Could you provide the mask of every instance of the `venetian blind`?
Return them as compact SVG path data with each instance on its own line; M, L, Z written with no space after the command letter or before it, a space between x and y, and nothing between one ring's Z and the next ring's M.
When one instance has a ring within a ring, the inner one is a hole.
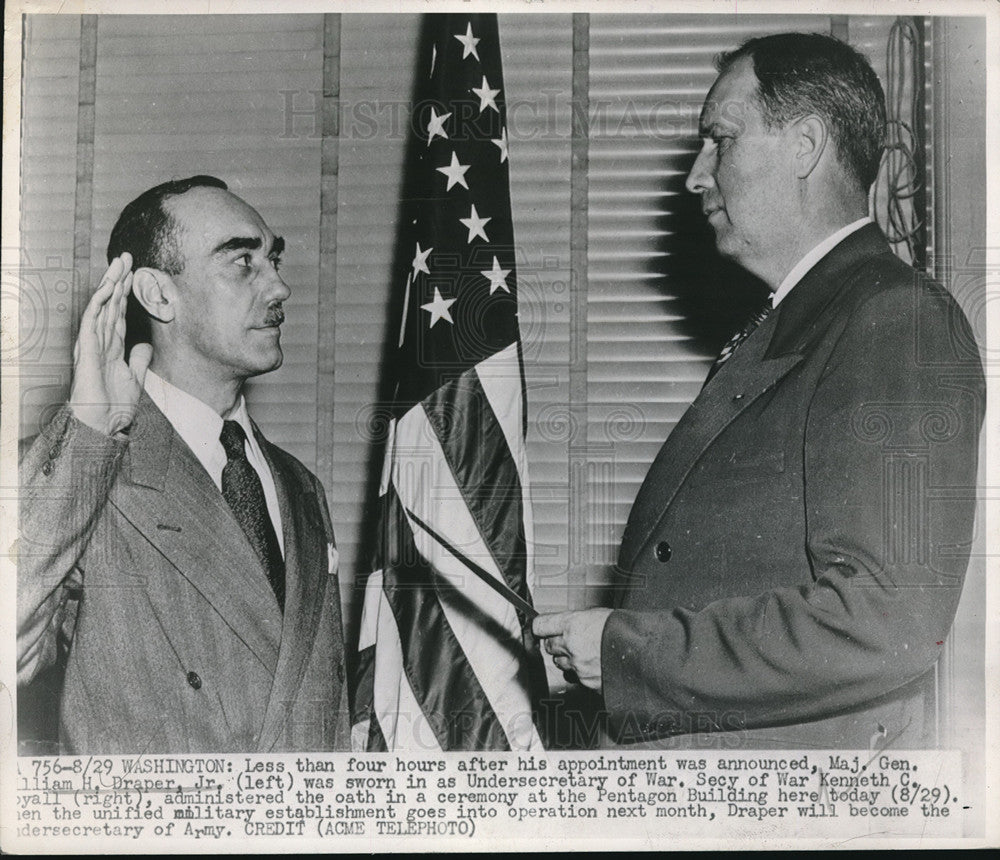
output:
M637 491L660 446L699 391L712 358L748 308L747 297L755 288L736 270L717 261L696 200L683 186L699 146L697 123L703 100L716 76L714 57L751 37L781 30L830 32L830 17L741 15L710 15L591 15L589 63L589 206L587 324L587 438L592 454L588 478L587 545L592 579L599 581L616 558L622 532Z
M571 110L573 54L573 15L500 15L499 22L507 102L512 214L517 255L520 321L528 405L527 450L534 524L535 600L541 610L566 609L573 581L573 527L569 516L571 484L568 445L574 429L570 411L571 316L574 279L570 258L571 198Z
M20 437L37 434L53 406L67 397L70 377L70 347L75 333L73 252L81 18L77 16L38 16L26 17L22 90L20 273L16 284L4 284L4 292L16 286L19 302L19 328L20 348L15 360L20 378Z

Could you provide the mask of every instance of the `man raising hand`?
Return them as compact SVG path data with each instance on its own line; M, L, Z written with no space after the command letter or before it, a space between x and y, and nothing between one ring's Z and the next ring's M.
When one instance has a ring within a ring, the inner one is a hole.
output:
M249 417L242 391L246 379L280 367L282 304L291 292L278 273L283 240L272 233L258 213L213 177L198 176L150 188L124 209L111 235L108 270L84 314L75 351L71 396L22 458L18 582L18 682L24 685L55 659L59 643L70 641L60 713L60 744L67 753L273 752L347 747L341 614L334 542L323 488L298 460L269 443Z

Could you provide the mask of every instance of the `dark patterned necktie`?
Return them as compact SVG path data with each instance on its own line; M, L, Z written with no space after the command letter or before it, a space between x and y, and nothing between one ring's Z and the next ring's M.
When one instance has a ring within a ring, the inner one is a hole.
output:
M284 610L285 576L284 564L274 527L269 516L265 497L259 476L247 458L245 450L246 437L243 429L237 421L226 420L223 424L220 440L226 452L227 462L222 472L222 493L264 567L279 605Z
M772 306L768 303L754 314L745 326L736 333L723 347L710 369L705 381L706 385L741 344L756 330L772 311Z

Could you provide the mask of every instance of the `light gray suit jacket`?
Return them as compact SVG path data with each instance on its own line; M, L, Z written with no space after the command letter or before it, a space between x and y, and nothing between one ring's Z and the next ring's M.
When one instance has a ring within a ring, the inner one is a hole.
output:
M270 752L345 749L349 745L342 626L334 540L322 485L299 461L256 435L274 477L282 518L286 565L286 610L280 611L261 564L211 477L145 393L127 438L111 439L78 422L64 406L26 452L20 466L20 538L18 550L18 682L24 684L55 659L59 630L72 634L61 703L60 746L69 753L119 753Z

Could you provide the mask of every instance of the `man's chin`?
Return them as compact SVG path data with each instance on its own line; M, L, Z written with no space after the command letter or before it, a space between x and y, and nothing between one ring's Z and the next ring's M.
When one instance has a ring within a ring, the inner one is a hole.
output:
M275 357L270 362L266 369L261 371L263 373L271 372L280 368L283 363L283 354L279 348Z
M738 258L740 249L739 244L731 229L725 227L715 228L715 246L719 255L727 259L739 262Z
M274 371L280 368L283 363L283 354L279 347L275 352L266 355L262 355L254 362L252 367L247 374L247 378L263 375Z
M270 372L279 368L283 362L283 353L280 342L281 336L281 329L276 326L257 330L257 333L263 334L265 339L257 342L258 351L255 374L257 375Z

